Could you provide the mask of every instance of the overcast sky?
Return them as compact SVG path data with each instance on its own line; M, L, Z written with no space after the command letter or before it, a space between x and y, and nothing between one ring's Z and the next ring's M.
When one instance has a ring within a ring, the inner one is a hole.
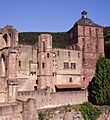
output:
M81 16L81 12L84 8L86 9L88 13L88 17L90 18L96 23L103 26L110 26L110 0L0 0L0 28L4 27L6 25L11 25L16 28L19 32L28 31L40 31L47 32L45 31L54 32L63 32L68 31Z

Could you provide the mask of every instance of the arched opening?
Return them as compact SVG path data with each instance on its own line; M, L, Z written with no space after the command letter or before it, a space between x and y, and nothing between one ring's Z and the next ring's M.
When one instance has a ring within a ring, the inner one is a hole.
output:
M8 37L7 34L4 34L3 37L4 38L6 45L8 41Z
M1 58L1 76L4 77L5 77L6 73L6 72L5 59L5 57L2 53Z

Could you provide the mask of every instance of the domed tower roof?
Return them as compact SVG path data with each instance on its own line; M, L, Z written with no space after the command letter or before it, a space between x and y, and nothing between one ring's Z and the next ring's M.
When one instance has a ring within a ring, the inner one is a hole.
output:
M87 17L87 13L86 10L83 10L81 13L82 17L81 15L81 19L78 20L74 25L74 26L77 25L81 25L84 26L82 25L86 26L90 26L101 27L103 27L95 23L90 19Z

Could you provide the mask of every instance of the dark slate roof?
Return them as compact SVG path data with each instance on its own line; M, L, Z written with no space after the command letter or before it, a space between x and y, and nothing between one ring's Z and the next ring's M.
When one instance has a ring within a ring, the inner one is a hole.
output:
M94 23L91 19L87 18L82 18L78 20L74 25L74 26L77 25L83 25L86 26L84 25L90 26L99 27L103 27L99 25Z

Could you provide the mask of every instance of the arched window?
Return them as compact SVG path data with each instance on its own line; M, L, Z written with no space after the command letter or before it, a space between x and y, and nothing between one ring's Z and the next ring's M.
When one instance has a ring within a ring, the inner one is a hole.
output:
M6 70L5 61L5 57L2 53L1 58L1 64L0 62L1 66L1 76L3 76L3 78L6 74Z
M7 38L8 40L7 34L4 34L3 37L5 41L6 45L8 41Z

